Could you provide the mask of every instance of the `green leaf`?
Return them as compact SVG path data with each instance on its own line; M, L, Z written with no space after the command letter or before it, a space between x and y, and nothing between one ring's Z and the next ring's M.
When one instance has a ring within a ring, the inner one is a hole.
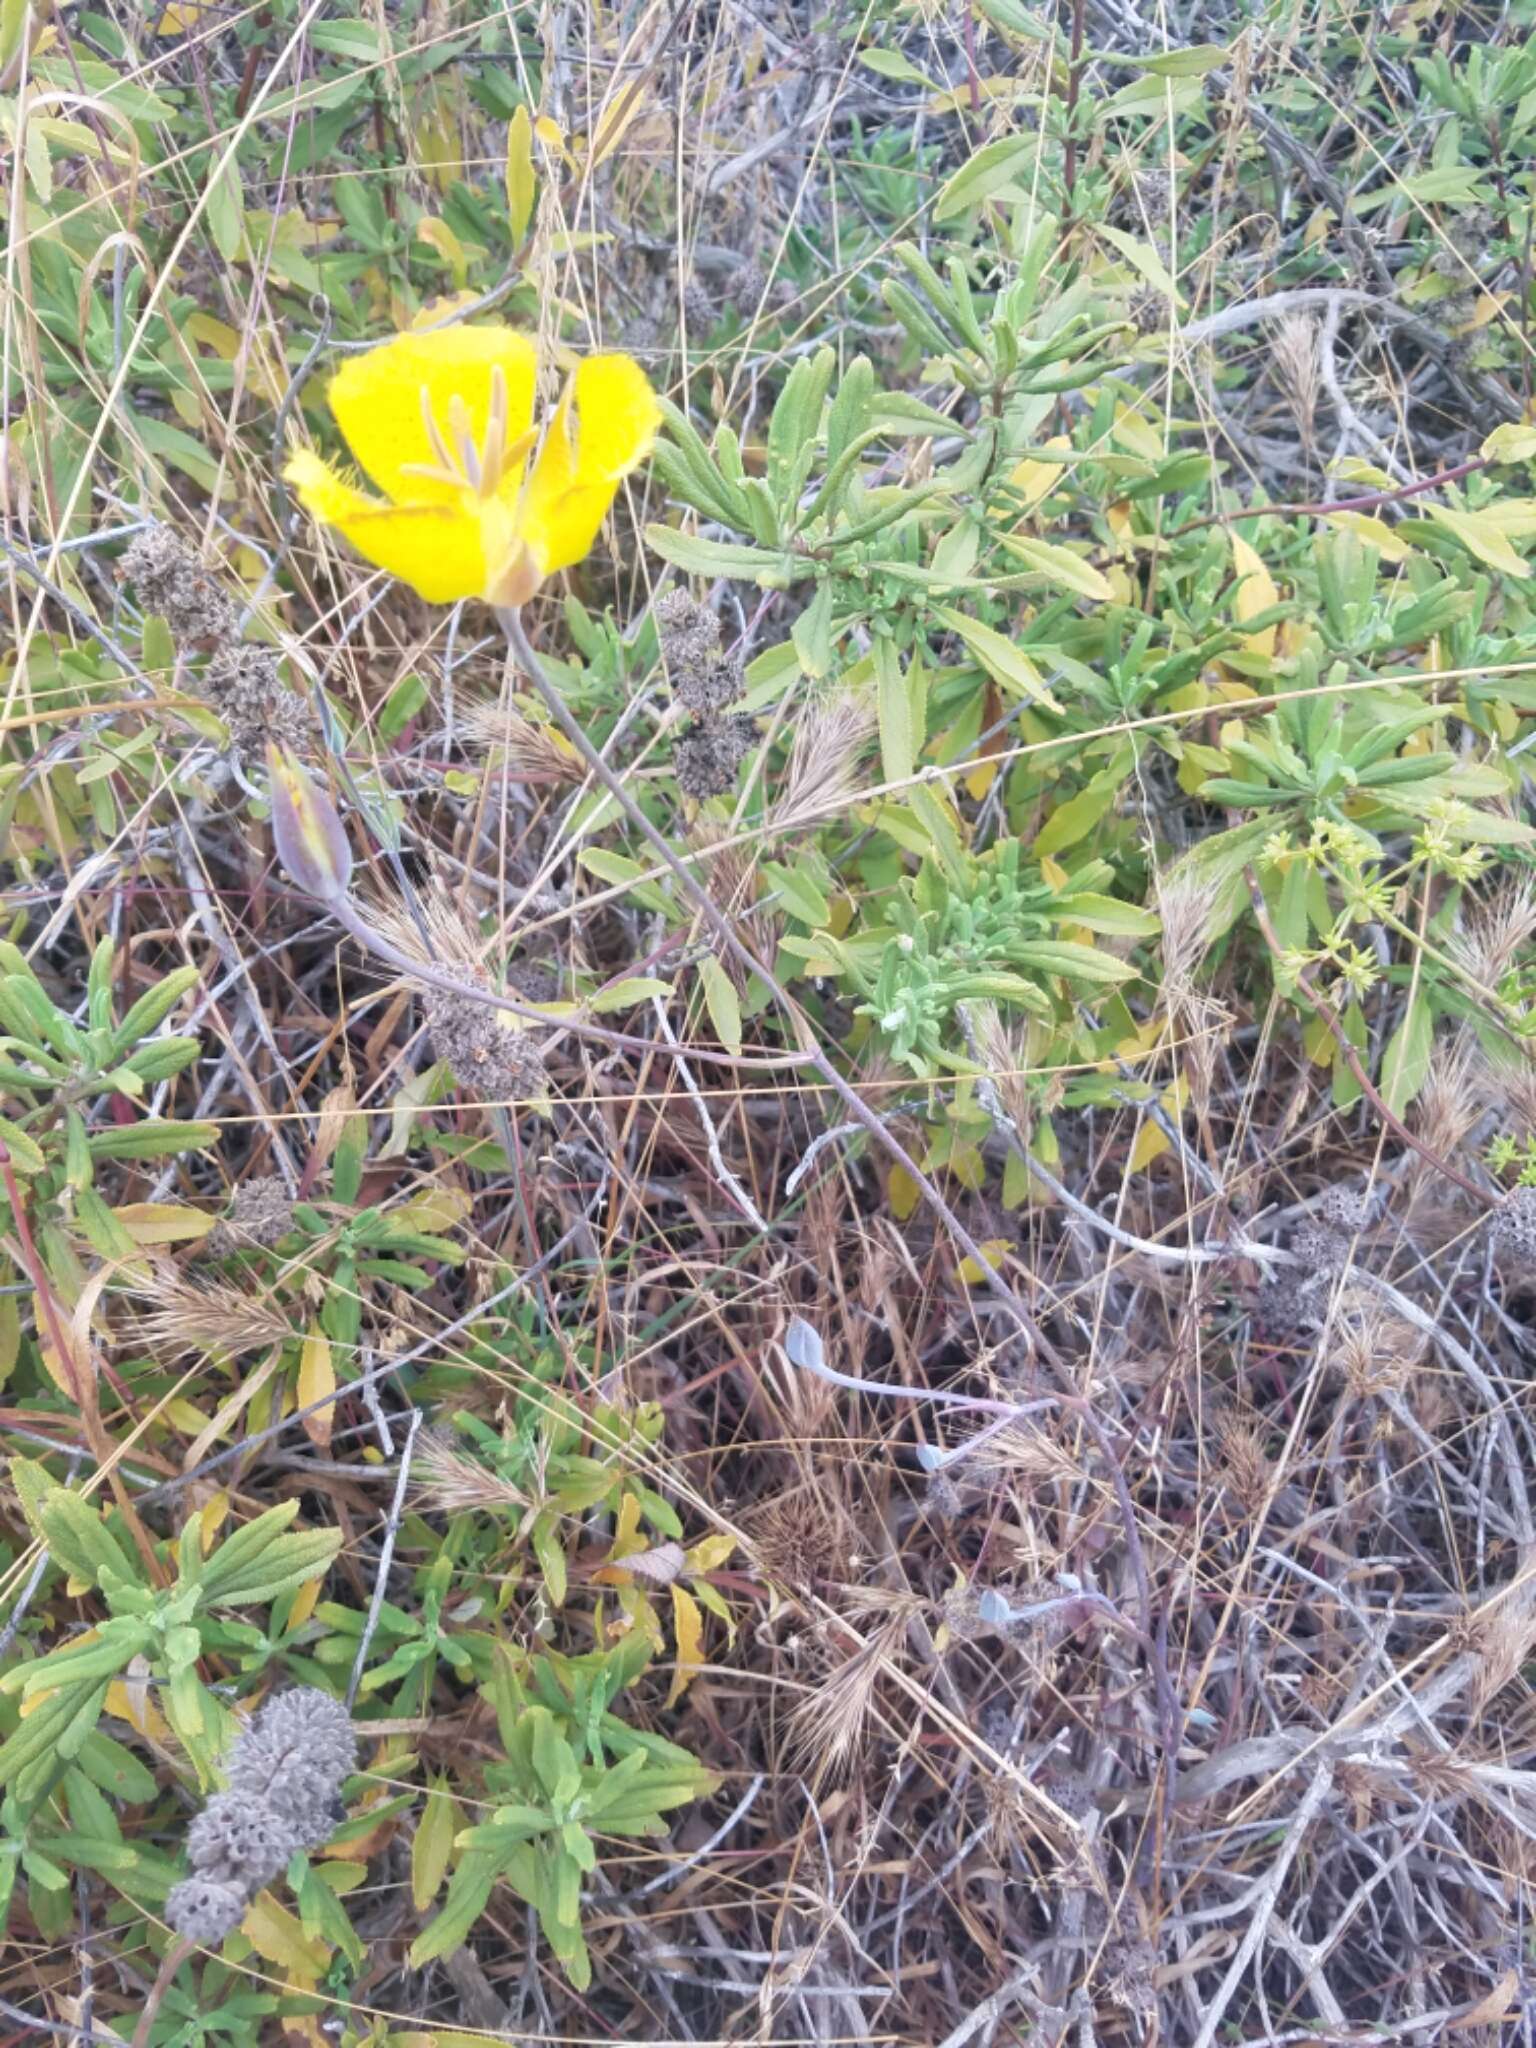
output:
M1108 983L1131 978L1137 972L1132 966L1094 948L1069 941L1055 940L1032 940L1018 943L1012 950L1011 957L1017 964L1081 980Z
M646 527L646 539L653 552L691 574L712 578L721 577L753 581L764 589L785 589L813 572L810 561L741 544L720 542L684 533L667 526L653 524Z
M1033 850L1038 857L1051 856L1077 843L1089 833L1112 808L1118 796L1119 781L1105 783L1095 777L1092 783L1058 804L1034 839Z
M936 605L932 609L934 615L958 635L986 672L1004 689L1058 712L1064 709L1041 680L1031 659L996 630L950 608Z
M486 1850L468 1852L455 1870L443 1910L419 1935L409 1951L409 1965L413 1970L460 1947L488 1904L497 1873L498 1859Z
M1002 138L984 145L942 187L934 203L932 216L935 223L941 223L1002 192L1019 176L1027 173L1041 145L1034 136L1027 134Z
M455 1839L461 1824L460 1808L452 1795L452 1778L445 1773L434 1777L426 1794L425 1809L412 1841L411 1862L412 1899L417 1913L424 1913L433 1902L447 1872Z
M242 190L239 171L235 158L232 154L209 188L206 212L210 231L216 247L226 263L233 263L240 255L245 242L245 222Z
M147 1119L139 1123L92 1133L89 1143L93 1158L142 1159L165 1157L189 1150L211 1149L221 1140L221 1129L217 1123Z
M1161 77L1195 77L1204 75L1228 62L1230 54L1224 47L1212 44L1201 44L1146 56L1107 51L1094 53L1096 61L1124 68L1134 68Z
M1428 1075L1434 1035L1434 1015L1425 992L1421 989L1414 992L1402 1021L1386 1047L1382 1060L1380 1086L1383 1099L1394 1114L1401 1116L1417 1096Z
M721 1043L733 1054L739 1056L742 1050L742 1022L739 998L729 975L713 954L705 954L698 963L698 970L710 1019Z
M908 681L893 641L883 637L876 641L874 650L877 681L877 697L883 776L886 783L897 784L908 782L914 771L920 737L915 729Z
M1081 892L1057 898L1053 910L1061 920L1086 926L1090 929L1112 935L1142 937L1155 935L1161 928L1160 919L1153 913L1136 905L1092 892Z
M591 999L590 1008L598 1015L631 1008L653 998L668 1000L674 993L674 984L651 976L631 976L622 979L601 991Z
M859 62L879 76L897 82L914 84L932 91L938 90L937 86L931 81L899 51L883 49L867 49L859 52Z

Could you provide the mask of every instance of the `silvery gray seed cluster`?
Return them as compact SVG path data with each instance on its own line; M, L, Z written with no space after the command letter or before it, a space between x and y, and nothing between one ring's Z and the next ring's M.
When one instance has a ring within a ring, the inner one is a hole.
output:
M207 1946L216 1946L240 1922L250 1899L283 1870L296 1850L317 1848L327 1841L345 1812L338 1795L342 1781L356 1768L357 1746L346 1708L327 1693L303 1687L272 1697L234 1744L224 1764L229 1789L212 1797L189 1828L188 1851L193 1873L168 1893L167 1922L179 1933Z

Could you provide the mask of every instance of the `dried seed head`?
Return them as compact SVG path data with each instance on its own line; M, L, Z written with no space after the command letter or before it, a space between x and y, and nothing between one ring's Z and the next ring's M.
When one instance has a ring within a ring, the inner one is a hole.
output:
M460 1087L477 1100L512 1103L542 1092L546 1072L537 1046L527 1034L516 1032L501 1024L492 1010L468 997L433 991L426 1002L428 1025L434 1054L451 1068Z
M1317 1207L1317 1215L1331 1227L1339 1232L1352 1234L1366 1227L1370 1219L1374 1203L1369 1193L1334 1185L1325 1191Z
M688 326L695 336L704 334L713 329L719 316L718 306L713 293L701 277L695 274L683 286L681 297L682 309Z
M872 698L864 692L848 691L818 705L799 723L784 785L770 812L769 829L775 833L802 829L819 817L843 815L863 781L862 762L878 725Z
M207 1239L207 1250L216 1255L223 1255L243 1244L271 1248L292 1228L294 1200L280 1176L254 1176L236 1189L229 1216L216 1226Z
M653 607L666 674L679 701L698 713L718 712L739 699L745 687L740 659L721 652L720 626L717 617L680 586L666 591Z
M706 665L674 669L672 676L673 689L679 701L695 712L708 713L721 711L741 698L745 690L744 672L739 658L723 654Z
M174 1886L167 1895L165 1910L167 1922L173 1930L205 1947L217 1947L240 1923L246 1910L247 1895L232 1887L196 1873Z
M225 1764L231 1793L249 1801L264 1802L274 1815L291 1823L302 1847L324 1844L342 1815L338 1794L340 1783L356 1768L357 1746L345 1705L316 1688L299 1688L270 1698L251 1726L238 1738Z
M194 1286L169 1269L155 1276L153 1309L124 1323L123 1339L164 1359L193 1352L235 1357L254 1349L285 1343L293 1335L291 1311L273 1297L219 1281ZM226 1225L221 1223L209 1234L204 1244L218 1256L238 1248Z
M252 1893L261 1889L283 1870L294 1853L304 1845L292 1822L272 1810L267 1802L227 1790L212 1797L190 1825L187 1841L189 1859L197 1871L214 1882Z
M307 701L281 681L278 656L264 647L227 645L216 650L199 679L203 693L228 726L232 751L242 756L258 755L270 739L292 749L306 746L314 737L317 725Z
M1149 2022L1156 2014L1158 2000L1154 1984L1154 1974L1159 1962L1157 1951L1145 1940L1118 1940L1107 1945L1103 1952L1100 1970L1104 1995L1113 2004L1136 2015L1144 2022Z
M748 714L732 714L700 720L677 744L674 756L674 769L679 788L686 795L700 800L728 792L734 785L737 772L758 738L757 724Z
M823 1486L807 1484L766 1501L747 1516L744 1531L748 1547L765 1577L798 1594L807 1594L849 1576L858 1543L857 1527L843 1504Z
M1164 167L1141 169L1134 174L1135 205L1146 224L1155 228L1168 219L1176 193L1174 176Z
M1526 1273L1536 1258L1536 1187L1518 1187L1507 1194L1493 1216L1490 1229L1495 1255L1511 1268Z
M1293 1234L1290 1248L1307 1274L1313 1275L1337 1273L1349 1263L1352 1249L1350 1239L1321 1220L1307 1219L1297 1226Z
M1359 1314L1342 1318L1335 1334L1334 1364L1342 1374L1350 1397L1359 1400L1397 1395L1403 1392L1411 1373L1423 1355L1426 1339L1412 1325L1385 1308L1373 1304Z
M1482 982L1495 987L1522 956L1536 931L1536 891L1527 880L1507 884L1465 910L1462 926L1450 939L1448 950Z
M1127 317L1138 333L1145 335L1161 332L1168 324L1170 306L1166 295L1155 287L1145 286L1132 293L1127 302Z
M549 784L581 783L585 770L576 753L554 728L537 723L505 698L466 706L458 728L466 739L487 747L491 762L524 781Z
M234 606L190 546L169 526L155 525L133 537L121 560L121 574L133 585L144 612L165 618L174 639L185 644L231 639L238 623Z

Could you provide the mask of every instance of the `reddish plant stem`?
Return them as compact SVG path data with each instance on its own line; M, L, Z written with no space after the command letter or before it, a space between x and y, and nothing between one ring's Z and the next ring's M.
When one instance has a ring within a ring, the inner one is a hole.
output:
M1239 520L1272 516L1321 516L1342 512L1365 511L1427 492L1481 471L1490 466L1488 458L1478 457L1424 479L1350 499L1327 502L1280 503L1209 515L1187 523L1166 537L1170 539L1217 524L1229 524Z

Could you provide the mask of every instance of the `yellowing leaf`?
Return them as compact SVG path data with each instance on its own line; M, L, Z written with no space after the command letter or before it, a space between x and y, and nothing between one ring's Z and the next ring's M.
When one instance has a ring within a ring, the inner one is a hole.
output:
M154 33L159 37L169 37L194 32L202 23L204 18L215 11L214 0L172 0L159 17Z
M887 1186L888 1197L893 1215L899 1221L905 1221L914 1213L921 1198L921 1192L916 1182L904 1167L895 1164L890 1170Z
M303 1409L334 1394L336 1381L330 1343L320 1327L312 1325L304 1340L301 1352L297 1386L297 1406ZM322 1449L329 1449L335 1406L329 1403L305 1418L302 1426L312 1442Z
M979 1248L990 1264L996 1269L1003 1256L1012 1249L1011 1240L1006 1238L994 1238L982 1242ZM986 1284L986 1276L980 1264L969 1255L959 1261L959 1275L969 1286L980 1286Z
M1234 608L1236 619L1240 625L1279 603L1278 588L1257 552L1241 534L1233 528L1230 537L1235 571L1240 579L1235 595ZM1243 638L1246 651L1266 657L1273 657L1277 628L1273 624Z
M230 1499L228 1492L221 1489L199 1510L199 1542L202 1554L206 1557L211 1549L219 1530L229 1513Z
M1466 512L1431 503L1425 509L1481 561L1493 568L1522 579L1531 575L1530 566L1513 548L1490 509L1473 512Z
M104 1713L131 1725L150 1742L163 1743L171 1739L168 1725L155 1703L148 1684L119 1678L109 1682L104 1704Z
M726 1563L737 1547L735 1536L728 1531L721 1531L706 1537L686 1552L687 1569L693 1574L701 1574L717 1569Z
M591 144L589 169L594 169L615 152L632 123L650 105L650 98L642 82L636 81L619 90L612 102L602 112Z
M455 288L460 289L465 286L468 272L468 257L462 244L447 222L435 216L426 216L417 224L416 233L417 239L433 248L448 265Z
M1536 424L1509 422L1499 426L1485 438L1479 451L1483 461L1495 464L1520 463L1536 458Z
M1008 483L1025 500L1022 509L1027 512L1032 511L1063 477L1066 468L1062 463L1034 458L1025 458L1009 474ZM1045 450L1059 450L1071 454L1072 443L1066 435L1056 435L1044 444Z
M669 1708L675 1705L705 1661L703 1654L703 1615L698 1603L683 1587L674 1584L670 1589L673 1606L673 1619L676 1644L676 1661L673 1679L666 1703Z
M391 1224L401 1224L414 1231L439 1235L446 1234L464 1222L473 1210L473 1198L463 1190L444 1186L430 1189L389 1210Z
M289 1605L287 1624L289 1630L297 1629L310 1619L318 1602L319 1595L324 1583L325 1574L321 1573L303 1583L294 1595Z
M1383 560L1394 564L1402 562L1415 552L1400 536L1397 530L1378 517L1358 512L1341 512L1328 515L1326 523L1340 529L1351 532L1378 549Z
M1170 1140L1158 1124L1149 1119L1142 1124L1132 1148L1127 1170L1132 1173L1141 1171L1170 1148Z
M320 1940L308 1940L297 1917L282 1907L269 1891L263 1891L250 1905L241 1924L241 1931L263 1957L288 1971L290 1980L308 1988L317 1983L329 1965L332 1950Z
M156 1245L201 1239L213 1229L217 1220L213 1215L176 1204L152 1203L137 1203L120 1206L111 1212L136 1245Z
M509 123L506 174L506 190L509 220L514 246L520 245L525 237L532 214L538 184L532 164L533 125L526 106L520 104Z

